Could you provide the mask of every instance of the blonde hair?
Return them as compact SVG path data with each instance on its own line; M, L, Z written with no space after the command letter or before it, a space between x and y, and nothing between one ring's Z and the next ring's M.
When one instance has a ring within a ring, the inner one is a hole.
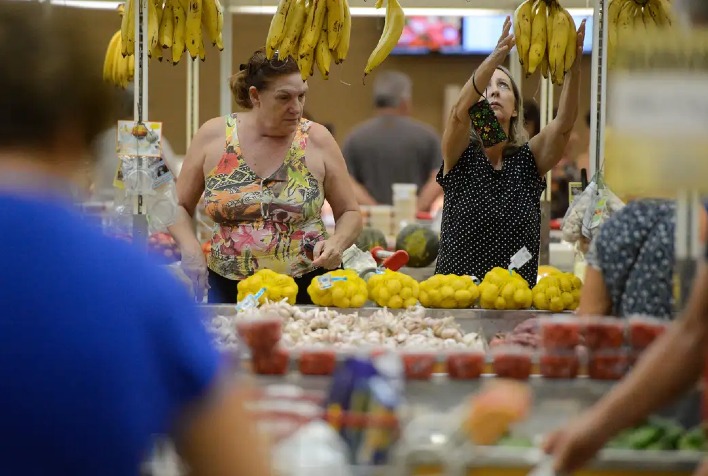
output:
M508 69L499 65L496 69L506 74L509 78L511 86L515 99L515 108L518 115L510 119L507 143L504 148L503 156L513 155L517 150L527 143L529 139L524 124L524 116L523 99L519 88ZM472 128L471 133L470 143L476 147L482 147L482 142L477 133Z

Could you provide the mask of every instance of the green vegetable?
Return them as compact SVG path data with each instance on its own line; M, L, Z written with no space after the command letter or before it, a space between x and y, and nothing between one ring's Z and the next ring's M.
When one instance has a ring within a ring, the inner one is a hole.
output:
M534 446L532 440L529 438L517 436L506 435L499 440L497 444L498 446L513 447L526 448L530 448Z
M659 441L663 437L665 432L664 429L650 424L637 428L627 440L629 447L636 450L645 449L649 446Z
M708 450L708 446L703 428L697 427L685 433L679 440L677 446L679 450L694 451L704 451Z

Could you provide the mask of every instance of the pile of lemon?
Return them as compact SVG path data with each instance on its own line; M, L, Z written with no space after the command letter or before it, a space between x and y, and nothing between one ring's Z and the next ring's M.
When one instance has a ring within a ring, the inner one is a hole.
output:
M532 306L533 294L528 283L515 271L511 273L507 269L496 267L486 274L482 282L479 286L480 298L480 306L485 309L506 310L515 310L528 309Z
M359 308L363 306L368 299L368 294L367 283L352 270L335 270L323 276L314 278L307 289L308 294L315 305L325 307L350 308ZM323 277L329 277L331 281L329 287L323 285Z
M577 277L570 273L554 273L539 280L533 290L533 304L536 309L541 310L548 310L554 312L561 312L565 310L574 310L578 307L579 303L582 286L582 281Z
M424 307L433 308L456 309L464 309L472 307L479 297L480 293L478 287L474 281L470 276L460 276L452 274L448 275L443 275L437 274L420 283L419 301Z
M413 307L418 303L419 291L419 283L413 278L400 272L385 269L382 273L371 276L368 281L368 285L369 297L380 306L395 309L399 309Z
M272 302L276 302L286 298L289 304L294 305L298 291L298 287L294 280L291 276L280 274L268 269L263 269L258 271L251 276L239 282L237 286L238 293L237 298L239 302L243 301L249 294L257 295L262 288L264 291L258 299L260 304L264 304L267 300Z

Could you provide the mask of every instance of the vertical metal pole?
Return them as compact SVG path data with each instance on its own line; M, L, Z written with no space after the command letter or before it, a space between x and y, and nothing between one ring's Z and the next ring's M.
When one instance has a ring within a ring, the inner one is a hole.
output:
M134 121L139 124L145 122L148 114L148 55L147 49L148 27L148 7L147 2L152 0L134 0L136 4L134 9L135 13L135 53L134 96ZM148 226L144 197L139 192L135 197L133 213L133 243L141 249L147 250ZM137 157L137 171L142 171L146 165L142 156Z
M683 310L690 294L691 288L697 267L697 263L701 256L702 248L700 244L700 216L702 205L700 193L692 190L680 190L678 194L676 205L674 292L674 309L677 313Z
M511 74L512 79L517 85L520 91L523 91L523 72L519 61L519 57L517 48L513 48L508 56L509 60L509 70Z
M187 103L186 126L186 148L188 149L191 143L192 138L196 133L199 127L199 86L200 60L188 58L187 63Z
M541 239L539 255L539 264L546 265L550 263L550 236L551 202L551 179L552 175L550 171L546 175L547 186L541 198ZM547 126L553 118L554 100L554 87L550 79L541 78L540 128Z
M591 111L589 165L589 176L593 177L601 168L604 161L604 143L606 116L607 79L607 39L608 21L605 11L608 0L597 0L596 6L593 17L593 30L591 84Z
M232 112L232 96L228 79L233 74L233 14L230 10L230 0L223 0L222 3L224 10L224 21L222 31L223 43L224 49L220 56L220 116L226 116Z

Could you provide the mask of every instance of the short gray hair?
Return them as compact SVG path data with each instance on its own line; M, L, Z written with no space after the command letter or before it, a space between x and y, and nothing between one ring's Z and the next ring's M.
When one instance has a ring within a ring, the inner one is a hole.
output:
M394 71L384 71L377 74L374 83L374 100L376 107L380 108L391 107L398 107L402 101L410 99L412 94L412 81L410 77L402 72Z
M708 1L704 0L676 0L674 4L674 10L679 16L686 20L687 23L691 25L708 25Z

